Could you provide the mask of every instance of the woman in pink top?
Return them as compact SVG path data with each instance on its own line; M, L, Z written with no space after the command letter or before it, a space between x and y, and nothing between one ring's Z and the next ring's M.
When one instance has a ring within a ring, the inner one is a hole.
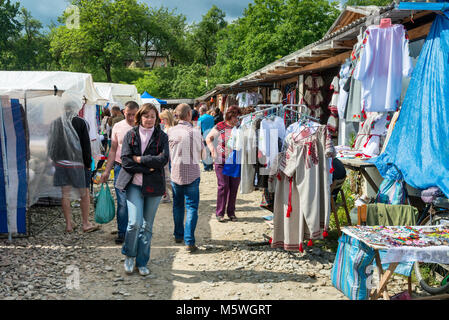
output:
M131 275L136 265L140 274L144 276L150 273L147 267L150 256L150 250L153 224L160 201L165 192L165 180L164 167L168 162L169 156L168 137L161 129L159 125L160 121L158 112L155 106L151 104L144 104L137 113L135 118L136 126L126 134L123 142L121 155L122 167L117 182L117 186L126 190L126 194L128 209L128 225L123 246L122 253L126 256L125 263L125 271Z

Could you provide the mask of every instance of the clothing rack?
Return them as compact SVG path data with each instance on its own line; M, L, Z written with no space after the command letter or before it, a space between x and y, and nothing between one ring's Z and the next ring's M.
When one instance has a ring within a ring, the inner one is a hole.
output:
M248 116L253 116L253 115L269 111L274 109L278 109L284 106L281 104L264 104L255 106L257 108L265 108L267 109L258 110L249 114L244 115L239 117L239 119L242 119Z
M294 112L301 115L301 119L303 119L305 118L319 123L320 121L319 119L306 114L305 112L301 112L291 108L292 107L303 107L307 108L307 106L303 104L287 104L289 105L285 105L283 109L286 110Z
M278 109L280 111L285 111L285 110L294 112L300 115L300 119L308 119L319 123L320 120L314 117L308 115L303 111L298 111L292 108L294 107L298 107L302 109L300 110L307 110L307 106L304 104L285 104L287 105L279 104L264 104L260 105L257 105L256 108L266 108L264 109L258 110L249 114L244 115L239 117L239 119L242 119L248 116L252 116L260 113L269 111L274 109Z

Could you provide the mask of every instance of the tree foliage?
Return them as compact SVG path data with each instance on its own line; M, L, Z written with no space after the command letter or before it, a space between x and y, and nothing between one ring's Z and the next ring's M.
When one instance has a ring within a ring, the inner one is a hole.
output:
M225 20L225 13L214 4L211 9L203 16L201 21L198 24L194 24L191 29L191 33L189 38L194 49L195 57L195 62L204 64L209 67L215 64L217 51L216 45L219 40L219 32L227 26L227 22Z
M367 6L371 5L380 6L385 6L389 5L394 1L390 0L348 0L345 2L345 6Z
M0 56L0 66L3 68L7 68L9 61L13 56L14 42L13 40L19 36L21 30L21 26L19 20L19 10L20 6L18 3L12 4L10 0L0 0L0 49L1 47Z
M147 91L154 96L165 98L193 98L202 95L207 90L206 83L207 66L200 64L192 64L190 65L182 65L173 67L157 68L146 73L144 77L134 82L139 92Z
M254 0L244 11L241 17L231 22L227 22L225 13L214 4L200 21L189 25L184 15L164 7L156 8L149 7L141 0L70 0L80 10L80 28L68 28L66 23L71 18L69 13L61 13L58 26L54 25L47 32L43 31L42 24L31 16L29 12L18 4L11 4L10 0L0 0L0 47L0 66L6 69L41 70L61 70L91 73L96 81L135 83L140 92L146 91L161 98L191 98L201 95L219 83L229 83L322 38L340 13L341 2L324 0ZM150 54L167 58L167 68L156 68L155 64L143 69L127 68L126 64L133 61L142 64ZM344 5L387 5L391 0L347 0Z
M214 74L225 83L252 72L321 38L339 15L338 2L329 2L325 0L255 0L244 12L243 17L228 26L220 35L221 39L217 46L217 63L214 67Z
M80 28L68 28L65 24L54 29L51 38L51 52L58 60L62 68L72 70L82 69L86 70L100 69L104 71L109 82L113 81L111 71L112 67L120 67L128 60L134 60L138 57L140 48L135 45L137 32L145 20L145 14L147 7L136 0L73 0L72 4L79 8L80 16ZM66 13L61 19L64 23L71 17Z

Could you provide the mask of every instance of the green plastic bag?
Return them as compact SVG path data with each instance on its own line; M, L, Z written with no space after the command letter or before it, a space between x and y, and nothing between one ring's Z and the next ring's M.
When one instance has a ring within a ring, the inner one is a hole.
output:
M115 204L108 185L103 183L101 186L101 190L97 193L96 197L95 206L95 221L100 224L104 224L108 223L114 219L115 215Z

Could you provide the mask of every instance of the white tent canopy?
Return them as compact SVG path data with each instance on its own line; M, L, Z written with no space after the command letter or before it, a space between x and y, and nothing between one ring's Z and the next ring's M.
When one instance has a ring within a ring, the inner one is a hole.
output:
M135 85L124 84L108 83L95 82L94 85L96 89L103 98L108 102L112 104L116 104L123 109L126 102L130 101L134 101L140 105L143 103Z
M153 104L157 108L160 113L161 111L161 105L155 98L153 99L142 98L142 103L144 104L149 103Z
M20 91L24 92L28 91L32 92L53 90L55 85L58 90L70 93L71 95L80 99L87 98L87 105L92 105L104 103L104 99L100 95L95 88L91 74L69 72L47 71L43 72L39 71L0 71L0 94L13 91L19 92Z
M95 88L91 74L64 72L14 71L0 71L0 96L4 99L18 99L24 108L29 135L29 171L27 175L28 193L28 206L34 204L39 198L48 197L61 198L61 187L55 187L53 182L54 166L47 153L47 143L52 123L63 115L65 99L75 100L80 108L84 104L83 117L89 124L92 154L95 160L101 154L97 120L96 105L104 104L106 100L99 94ZM72 196L75 200L78 196L74 189ZM59 94L54 97L54 89L55 85Z

